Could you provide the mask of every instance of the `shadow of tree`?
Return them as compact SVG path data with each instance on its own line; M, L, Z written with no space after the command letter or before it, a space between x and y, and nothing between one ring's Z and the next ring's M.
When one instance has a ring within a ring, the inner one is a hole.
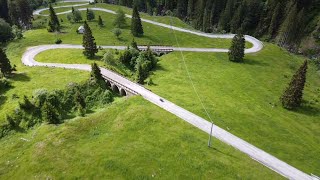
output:
M19 81L26 82L31 80L29 76L28 76L24 73L17 73L19 74L14 74L11 79L14 81Z
M249 59L245 58L244 60L244 64L252 65L261 66L269 66L269 64L259 61L251 59Z
M307 101L303 101L301 106L298 108L294 110L293 111L298 113L310 116L318 116L316 117L320 116L320 108L314 105Z

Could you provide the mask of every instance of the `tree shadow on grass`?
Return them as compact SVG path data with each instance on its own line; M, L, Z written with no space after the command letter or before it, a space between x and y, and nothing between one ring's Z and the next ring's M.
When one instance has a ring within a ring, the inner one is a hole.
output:
M246 59L244 59L244 64L252 65L259 66L269 66L269 64L259 61L251 59L244 58Z
M6 96L0 95L0 107L6 102L7 98Z
M24 73L17 73L19 74L14 74L12 78L11 79L15 81L17 81L26 82L31 80L29 76L28 76Z
M155 70L156 71L166 71L168 70L161 65L162 64L157 64L157 66Z
M302 105L300 105L302 106L298 108L293 111L295 112L306 115L311 116L317 117L320 116L320 108L313 105L306 101L303 101Z

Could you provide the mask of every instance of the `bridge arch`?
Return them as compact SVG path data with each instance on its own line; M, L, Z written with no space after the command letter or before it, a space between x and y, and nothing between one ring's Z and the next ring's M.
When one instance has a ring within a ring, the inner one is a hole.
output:
M107 87L112 87L112 86L109 80L105 80Z
M122 88L120 90L120 95L123 96L127 96L127 92Z
M116 93L120 94L120 91L118 86L114 84L111 86L112 91Z

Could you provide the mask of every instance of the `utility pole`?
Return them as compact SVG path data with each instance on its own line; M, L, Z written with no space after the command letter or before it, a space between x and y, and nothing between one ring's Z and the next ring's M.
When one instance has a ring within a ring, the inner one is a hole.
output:
M208 146L210 149L211 145L212 131L213 129L213 121L212 123L211 130L209 135Z

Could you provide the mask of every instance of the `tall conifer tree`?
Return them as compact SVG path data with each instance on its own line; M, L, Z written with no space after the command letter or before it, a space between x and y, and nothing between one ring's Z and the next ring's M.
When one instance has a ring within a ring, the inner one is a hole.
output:
M242 62L243 60L245 48L245 39L243 35L241 34L236 34L232 40L232 44L229 50L228 56L229 54L229 60L235 62Z
M5 53L3 49L1 47L0 50L0 69L2 76L7 77L15 70L15 68L11 66L10 62Z
M49 32L58 31L59 33L60 29L60 23L58 18L51 4L49 6L49 22L48 27L49 25L48 30ZM50 31L51 30L53 31Z
M144 33L140 17L137 6L135 5L134 4L132 18L131 28L131 32L133 35L133 36L137 37L139 36L143 36Z
M284 108L291 109L293 109L299 107L302 101L303 93L304 88L306 80L306 75L308 66L307 59L293 76L291 81L289 85L280 99L282 104Z
M90 59L94 58L96 52L97 54L98 50L98 49L95 42L95 38L93 37L92 32L86 21L84 23L84 27L83 42L83 46L84 48L83 53L86 57Z

